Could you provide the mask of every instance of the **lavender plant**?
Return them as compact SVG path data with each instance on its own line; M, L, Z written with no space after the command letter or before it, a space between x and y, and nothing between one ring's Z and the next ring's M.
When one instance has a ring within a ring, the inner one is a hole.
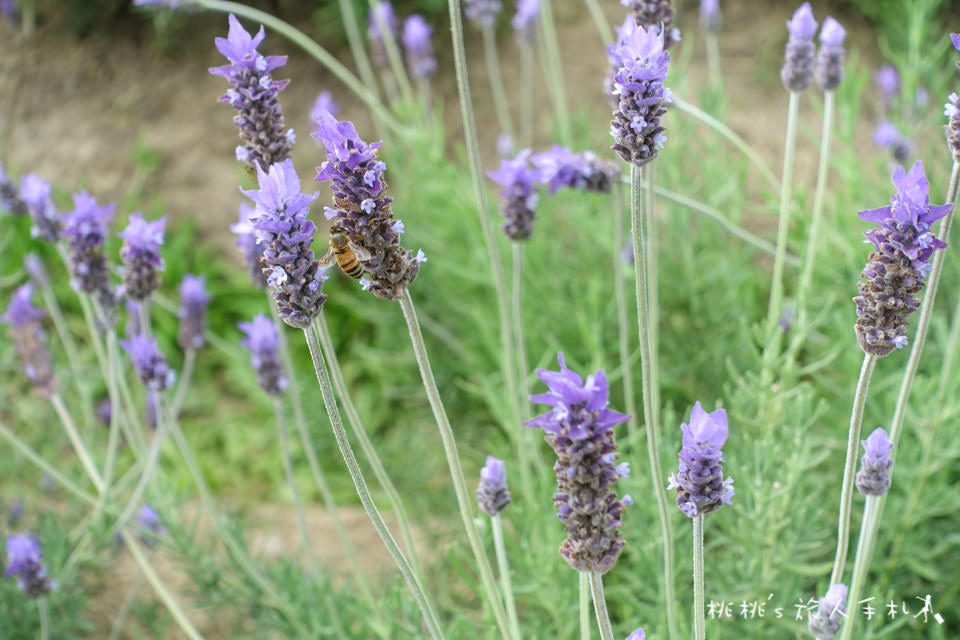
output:
M109 231L108 225L112 219L115 208L112 204L101 206L86 190L74 195L74 209L63 216L63 235L69 239L69 256L73 287L90 294L105 313L110 314L116 304L116 295L110 280L110 271L103 248Z
M139 303L142 316L146 317L145 302L160 284L160 273L165 267L160 251L163 241L166 217L150 222L145 221L139 212L135 212L129 217L128 227L118 235L125 241L121 250L122 265L119 270L123 281L121 290L122 294ZM142 319L144 331L149 331L149 325Z
M33 173L22 176L19 197L26 206L32 220L31 233L32 237L40 239L50 243L56 243L60 236L62 224L55 206L52 200L50 183Z
M5 312L0 318L1 321L9 325L8 334L17 351L24 374L42 397L51 397L57 391L57 381L53 368L51 356L46 345L46 336L39 322L45 314L31 303L33 287L29 284L23 284L15 291Z

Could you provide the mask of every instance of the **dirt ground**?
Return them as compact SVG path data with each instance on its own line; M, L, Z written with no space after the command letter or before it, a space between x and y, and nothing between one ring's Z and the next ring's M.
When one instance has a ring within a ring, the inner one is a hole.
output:
M226 88L223 79L209 75L206 68L224 63L212 45L214 36L226 34L226 17L218 14L196 15L197 28L174 56L155 55L134 32L79 40L45 25L42 15L36 35L30 41L0 25L0 159L15 173L35 172L64 189L86 186L101 200L122 202L131 192L162 203L171 220L195 219L204 242L222 246L227 256L235 253L229 229L242 197L236 187L241 174L233 155L236 138L231 108L216 101ZM724 1L724 28L719 46L729 103L728 124L751 144L778 174L781 161L787 94L780 86L779 71L785 34L784 23L796 3L761 0ZM341 116L355 121L364 138L374 136L366 109L321 67L281 37L268 33L263 52L291 56L279 76L293 79L281 97L287 121L300 135L293 159L302 172L324 159L309 137L309 110L318 91L330 90L342 107ZM601 40L583 3L572 0L553 1L571 111L585 109L597 123L606 123L610 114L599 88L607 66ZM252 515L254 548L267 555L288 553L299 547L295 515L287 505L259 506ZM432 90L443 100L443 120L450 141L463 139L446 27L436 29L434 41L441 70ZM375 575L391 569L392 563L360 509L344 509L342 515L357 547L363 549L364 569ZM480 131L497 131L478 34L470 28L467 41L474 98ZM347 571L327 514L320 508L311 508L309 518L319 560L342 578ZM690 87L707 79L702 40L696 36L696 2L681 3L680 24L691 36L679 47L694 45ZM119 563L118 575L98 599L106 625L124 597L135 572L128 558ZM846 24L851 46L860 48L861 62L880 59L873 33L854 17L834 14ZM136 174L132 159L137 143L161 154L160 167L145 180ZM516 49L508 28L500 33L501 57L509 90L517 81L509 72ZM814 148L801 144L798 150L797 173L812 172L816 161ZM185 578L160 557L161 572L177 587L186 587ZM622 21L622 7L614 0L603 1L611 25ZM548 146L548 124L545 117L537 122L536 147ZM535 89L535 104L550 108L545 86L540 80ZM481 136L485 158L494 158L496 136ZM819 20L829 12L824 2L813 2ZM215 631L217 621L200 619L201 629ZM347 50L338 56L352 67ZM809 100L802 100L803 110L812 110Z

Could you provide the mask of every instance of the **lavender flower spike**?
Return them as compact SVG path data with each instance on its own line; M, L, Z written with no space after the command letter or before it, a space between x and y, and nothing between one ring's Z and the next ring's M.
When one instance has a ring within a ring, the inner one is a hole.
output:
M478 26L483 27L490 27L494 25L497 16L502 9L502 4L501 0L464 0L464 11L467 18Z
M183 277L179 289L181 300L179 311L180 327L178 343L182 349L198 349L204 346L205 315L207 306L211 298L205 288L205 278L187 274Z
M632 632L625 640L646 640L645 632L642 628L638 628Z
M251 364L256 371L259 385L269 394L276 396L283 394L289 384L278 356L279 338L275 324L263 314L259 314L249 323L239 323L239 327L247 336L239 342L251 351Z
M421 250L415 255L399 246L399 238L404 230L403 223L393 217L390 198L385 195L386 183L384 176L386 164L376 158L381 142L369 144L360 139L352 122L339 122L330 113L323 113L316 121L317 126L314 135L324 145L328 159L318 168L317 181L330 181L335 208L325 207L324 214L331 224L346 233L351 243L361 251L359 257L366 275L363 285L378 297L389 300L400 300L405 288L409 286L417 276L421 263L427 260Z
M843 27L832 17L828 16L823 23L820 34L821 45L816 57L815 76L819 85L827 92L835 89L843 82L844 72L843 66L845 57L843 43L846 33Z
M433 74L437 68L437 63L433 55L430 40L432 29L420 15L414 14L405 19L402 40L406 53L407 66L411 75L415 77L425 77Z
M164 239L165 216L153 222L146 222L138 211L130 215L127 228L118 235L125 240L120 254L124 265L119 269L123 280L122 292L131 299L141 302L146 299L160 284L159 272L164 269L164 263L159 251Z
M608 193L614 180L618 178L619 171L615 164L599 159L593 151L585 151L575 154L567 148L555 145L548 151L531 156L532 163L540 172L539 180L548 186L548 194L553 195L562 187L602 193Z
M322 284L327 278L310 248L316 227L307 218L310 203L317 199L317 194L308 195L300 193L300 180L290 159L270 166L268 173L257 167L260 190L243 191L256 205L255 217L251 218L258 241L265 246L261 262L280 314L286 323L297 328L307 328L320 311L327 297L322 291Z
M265 246L258 243L253 224L250 220L251 215L255 215L255 209L246 203L240 203L239 208L239 218L237 223L231 225L231 231L237 235L237 247L243 253L245 265L249 271L252 284L259 289L266 289L267 281L262 268L261 259Z
M666 106L670 93L663 85L667 75L670 58L663 46L663 34L653 27L646 30L638 27L629 33L624 33L617 45L610 53L618 68L614 81L613 95L618 96L618 105L611 123L611 134L614 139L613 149L625 161L640 167L656 158L666 139L659 119L666 113Z
M139 510L136 517L136 523L141 530L137 532L137 536L143 544L151 548L155 547L159 541L159 536L163 534L166 530L161 524L159 515L151 506L144 504Z
M62 225L51 197L51 188L49 183L35 174L28 174L21 178L20 198L26 204L32 220L31 236L54 244L59 238Z
M250 175L254 177L257 165L266 167L286 159L295 141L293 129L286 129L278 95L288 85L288 80L278 81L273 80L270 72L286 64L287 56L263 56L256 49L265 37L263 26L253 38L242 26L232 13L229 17L229 38L216 38L215 43L218 50L229 60L231 64L208 69L210 73L226 78L233 86L218 100L230 104L238 113L234 118L242 143L236 149L236 159L243 164Z
M906 328L908 315L918 308L919 300L916 296L922 289L926 274L931 268L930 260L934 252L948 246L931 232L931 225L949 212L953 204L930 205L929 188L922 163L918 161L907 174L901 166L897 168L893 176L893 183L897 190L890 200L890 206L858 212L861 219L879 225L863 234L875 245L859 282L859 295L854 299L858 316L855 328L859 343L864 352L882 357L907 345Z
M37 538L28 533L8 535L6 539L6 546L8 561L4 577L16 576L17 586L29 598L40 598L55 590L57 586L56 582L48 577L46 568L43 563L42 552Z
M480 472L481 479L476 492L479 507L490 516L494 517L504 510L511 502L510 494L506 484L505 469L504 462L492 456L487 456L485 465Z
M488 177L503 187L500 193L502 198L501 212L505 220L502 230L513 241L525 241L531 236L538 197L536 189L540 177L537 171L529 167L530 149L524 149L515 158L502 160L499 170L486 172Z
M392 35L396 40L399 21L389 0L380 0L380 2L372 7L368 17L368 35L371 45L371 60L377 66L381 67L386 65L388 61L384 38L381 32L381 23L387 27Z
M6 211L12 215L19 217L26 215L28 212L28 208L25 202L20 198L19 191L16 185L6 172L2 162L0 164L0 211Z
M728 436L727 411L719 409L709 414L703 410L700 402L696 402L691 412L690 425L682 424L682 448L679 454L679 468L677 473L669 478L668 489L676 489L678 495L677 504L686 515L691 518L717 510L724 504L731 504L734 493L732 478L724 478L722 466L723 458L722 447Z
M516 12L510 23L514 29L517 40L522 43L530 43L534 41L536 34L536 26L540 11L540 7L539 0L518 0Z
M890 457L893 446L885 430L877 427L866 440L862 441L864 452L861 462L861 467L856 477L856 487L865 495L879 496L886 492L891 483L891 469L893 462Z
M137 334L127 341L118 342L129 354L138 373L141 381L149 391L162 391L172 386L175 379L175 374L168 366L164 356L159 350L156 343L156 337L149 337L143 334Z
M340 107L335 101L330 91L324 90L319 93L316 97L310 112L311 121L316 120L320 113L327 111L335 115L340 112Z
M787 22L789 36L785 51L784 65L781 71L781 78L784 85L789 91L798 92L805 90L810 84L813 77L815 47L813 41L813 37L817 27L809 2L805 2L794 14L791 20Z
M62 217L65 224L63 235L69 238L70 266L73 287L88 293L95 297L105 311L110 312L116 304L116 297L110 281L109 268L103 250L108 233L108 226L113 217L115 205L98 206L97 201L84 190L73 196L74 209Z
M560 372L538 369L537 374L549 387L549 392L530 396L532 403L551 405L554 409L527 422L525 426L542 428L546 433L545 438L559 457L554 467L558 485L554 500L559 519L565 524L568 536L559 550L570 566L579 571L605 573L611 569L625 544L619 530L627 496L618 501L612 489L616 480L627 472L626 467L616 465L618 455L612 427L627 421L630 417L607 408L609 387L602 369L585 380L567 367L561 352L558 356Z
M637 26L642 29L648 29L652 28L663 35L663 49L667 50L673 44L681 40L680 31L673 27L674 15L674 10L672 6L672 0L621 0L621 5L630 8L633 14L633 18Z
M845 602L847 597L847 588L842 582L831 586L824 597L818 603L817 610L809 615L808 628L811 634L819 640L832 640L840 630L847 611Z
M38 321L45 316L41 310L33 306L30 300L32 293L32 285L25 284L17 288L12 297L5 313L0 317L0 321L10 325L8 333L21 362L21 367L29 381L36 387L41 396L48 397L56 391L57 385L50 354L45 343L45 334Z
M954 161L960 163L960 98L957 93L952 93L949 97L944 109L944 115L949 119L945 129L948 145L951 151ZM960 51L960 34L951 34L952 43L957 50ZM956 66L960 67L960 61L958 61Z

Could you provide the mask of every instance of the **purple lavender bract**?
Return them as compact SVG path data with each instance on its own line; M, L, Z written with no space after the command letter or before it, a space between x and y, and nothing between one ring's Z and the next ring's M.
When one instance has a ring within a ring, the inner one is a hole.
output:
M539 0L518 0L516 12L511 21L511 25L515 31L516 39L522 43L531 43L535 40L537 21L540 11L540 7Z
M515 158L502 160L499 170L486 172L488 177L503 187L500 193L502 199L501 212L505 220L502 230L512 241L522 241L531 237L538 196L536 189L540 177L537 171L529 167L530 150L526 149L520 152Z
M122 291L128 297L139 302L147 299L160 283L159 272L164 269L164 263L160 254L160 250L164 237L165 217L147 223L138 211L130 215L127 228L118 235L125 240L120 254L123 264L120 270L123 281Z
M330 91L325 91L319 92L315 99L310 113L311 121L315 121L319 115L324 112L329 112L335 116L339 113L340 107L335 101Z
M844 28L833 18L828 15L822 26L820 36L821 45L817 53L815 69L815 76L818 83L825 91L835 90L841 83L844 77L844 71L843 67L845 56L843 41L846 34Z
M261 263L264 248L263 244L258 243L253 224L250 220L251 215L255 215L255 209L246 203L241 203L239 207L238 222L231 225L231 231L237 235L237 248L243 253L245 265L249 271L252 284L259 289L266 289L267 281Z
M205 314L208 303L211 299L205 288L205 278L187 274L183 277L179 289L181 300L178 316L180 320L180 329L178 339L178 343L182 349L198 349L204 346Z
M893 462L890 457L893 446L884 429L877 427L863 443L864 453L861 459L861 466L856 478L856 486L865 495L879 496L887 491L891 483L891 476L890 472Z
M663 85L667 75L670 56L663 48L663 34L652 27L646 30L638 27L622 37L611 53L611 57L619 67L614 80L613 95L618 96L618 106L611 123L611 134L614 139L613 149L625 161L640 167L656 158L666 139L659 119L665 114L669 91Z
M208 69L210 73L226 78L233 86L218 101L228 103L239 112L234 118L242 143L236 149L237 160L244 164L249 174L253 176L258 165L267 167L288 157L295 139L293 129L286 129L278 95L289 81L274 81L269 72L286 64L287 56L262 56L256 48L265 38L263 26L253 38L242 26L232 13L229 17L229 38L216 38L215 43L218 49L232 64Z
M925 276L931 267L929 262L934 251L946 248L946 243L937 238L931 230L932 223L947 215L953 205L948 204L937 206L930 204L929 184L924 174L922 162L918 161L907 174L901 166L897 168L892 179L897 191L891 198L889 206L858 212L860 219L880 225L864 233L875 249L862 273L858 296L854 299L857 311L856 334L861 348L868 354L883 356L907 345L906 328L908 315L918 308L919 301L916 295L923 288Z
M510 504L511 498L506 482L504 462L492 456L488 456L480 474L481 479L476 492L478 506L491 517L498 515Z
M818 603L817 609L809 615L808 628L811 634L819 640L831 640L839 631L846 616L846 609L845 602L847 595L847 588L842 582L831 586L825 595Z
M625 544L619 530L625 502L617 499L612 487L625 469L616 465L618 455L612 427L626 421L631 417L606 408L609 389L603 369L589 376L586 381L567 367L562 354L558 354L560 372L538 369L537 374L549 386L549 392L530 396L532 403L553 405L551 411L526 422L525 426L542 428L546 433L545 438L559 457L554 467L558 485L554 500L559 519L565 524L568 536L559 550L570 566L579 571L605 573L611 569Z
M27 597L34 598L42 597L55 590L57 586L56 582L49 578L43 562L42 554L38 539L28 533L8 535L6 541L8 565L4 573L4 577L16 576L17 586Z
M406 53L406 59L408 70L413 77L425 77L434 73L437 68L437 62L433 56L430 40L432 29L420 15L414 14L405 19L402 40Z
M0 161L0 210L6 211L12 215L19 217L28 214L28 209L27 204L20 198L19 191L16 185L6 172L3 163Z
M51 197L51 188L49 183L35 174L27 174L21 178L20 198L26 204L32 220L31 236L54 244L59 238L62 226Z
M251 323L239 323L238 327L247 335L239 343L249 349L251 353L251 364L256 372L259 384L267 393L275 396L283 394L287 387L288 383L278 357L279 339L275 325L265 315L261 314L255 317Z
M548 151L531 156L532 163L540 172L539 180L548 186L548 192L551 196L563 187L607 194L611 189L612 182L619 177L619 170L614 164L598 158L594 152L588 150L575 154L567 148L555 145Z
M679 30L673 27L674 13L671 0L621 0L621 5L630 8L636 25L642 29L655 29L657 33L663 32L663 49L666 50L681 39Z
M96 199L85 191L73 195L74 209L63 216L64 227L63 235L69 238L70 264L73 287L93 295L104 311L110 313L116 304L116 297L110 282L109 269L103 249L108 232L108 226L113 217L115 205L98 206Z
M367 276L364 286L380 298L399 301L405 288L413 282L426 258L421 250L415 255L399 246L399 238L403 231L403 223L393 217L390 198L385 195L386 183L384 176L386 164L376 158L381 142L369 144L360 139L352 122L339 122L330 113L324 113L316 120L317 126L314 136L323 143L328 158L318 169L316 181L330 181L335 208L324 207L325 217L346 233L352 243L367 255L360 259Z
M680 424L683 433L678 472L669 478L668 490L673 489L677 491L677 506L690 518L717 510L724 504L731 504L734 493L732 477L724 479L722 466L723 458L722 447L728 436L727 414L723 408L708 414L703 409L700 402L696 402L691 412L690 424Z
M149 391L162 391L172 386L175 379L175 374L168 366L164 356L158 349L155 337L149 337L143 334L137 334L127 341L118 342L129 354L138 373L141 381Z
M809 2L805 2L795 13L787 25L789 36L785 51L784 64L781 71L781 79L785 87L792 92L804 91L812 82L815 51L813 37L817 27Z
M637 628L627 636L626 640L646 640L645 631L641 628Z
M309 195L300 193L300 180L290 159L270 166L268 173L257 167L260 190L243 191L257 205L256 216L251 218L258 241L265 246L261 262L280 314L284 321L291 326L306 329L320 312L327 297L322 291L322 284L327 278L311 250L315 228L312 221L307 220L309 206L317 197L316 193Z
M24 284L17 288L12 296L7 310L0 318L0 322L8 323L10 328L8 333L20 360L22 369L30 382L34 385L42 397L49 397L57 390L57 382L53 368L51 357L46 345L44 332L39 322L45 315L41 310L33 306L30 300L32 293L32 285Z

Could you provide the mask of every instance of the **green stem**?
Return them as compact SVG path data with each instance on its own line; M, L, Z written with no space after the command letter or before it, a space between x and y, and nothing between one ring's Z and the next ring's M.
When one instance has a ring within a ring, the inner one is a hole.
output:
M357 25L357 19L352 0L338 0L340 11L351 52L358 69L362 84L372 93L375 98L379 99L376 78L360 31Z
M635 258L634 265L635 270L639 341L641 353L641 382L648 455L653 489L657 501L659 518L664 547L664 581L663 588L669 633L672 640L678 638L675 595L673 589L673 540L666 498L660 467L658 445L659 416L654 413L653 386L655 382L651 377L651 358L649 336L649 310L644 253L642 192L641 187L642 169L631 164L631 223Z
M22 32L25 38L30 38L34 35L36 18L35 0L23 0L21 5L22 11L22 25L21 23Z
M507 101L498 58L496 35L493 24L483 26L482 31L485 60L496 114L500 131L510 136L511 140L516 143L515 133Z
M494 544L500 578L502 595L505 603L511 631L514 638L521 638L514 594L511 581L509 563L504 542L502 517L499 513L491 517Z
M598 572L590 572L589 576L595 612L602 640L614 640L614 637L605 599L602 580L602 575Z
M648 301L650 352L650 372L653 413L659 420L661 405L660 399L659 366L659 285L658 281L659 243L654 193L655 185L655 163L651 163L646 166L646 187L644 193L646 200L644 211L647 227L647 249L645 253L648 284ZM654 433L659 439L659 429Z
M862 419L870 381L878 356L866 353L862 366L855 394L849 429L838 522L837 548L833 567L829 584L833 585L842 581L849 543L850 525L850 513L853 499L856 461L860 438Z
M261 10L229 0L198 0L200 5L210 10L235 14L258 22L282 35L303 49L312 57L325 67L363 102L368 106L376 119L378 119L389 129L397 133L404 134L404 128L381 103L374 92L368 88L334 56L305 34L291 25Z
M139 322L139 332L144 335L153 335L150 311L150 297L140 300L137 306Z
M75 379L75 383L85 402L85 406L89 406L89 387L80 367L80 356L72 334L68 328L60 306L49 283L45 281L40 288L41 295L46 309L53 322L55 330L64 348L71 372Z
M561 144L569 145L572 134L570 119L566 97L564 77L552 9L552 0L540 0L540 14L538 23L542 45L546 60L548 82L547 84L557 118L559 128L558 135Z
M796 134L797 117L800 93L791 90L789 99L788 114L779 210L779 223L768 310L766 331L769 345L773 341L769 339L773 334L782 311L783 297L783 269L788 237L791 201L792 176ZM765 357L765 365L769 363Z
M508 626L502 602L497 597L497 591L492 571L485 553L473 519L471 494L467 487L458 452L454 434L439 394L412 300L408 290L405 288L400 303L410 334L412 345L426 393L440 433L456 496L463 525L491 608L500 634L506 638L513 638Z
M633 382L632 366L630 361L629 337L626 286L623 266L624 262L621 253L624 245L623 230L625 221L624 208L623 185L618 183L613 186L615 195L613 242L613 266L618 324L618 341L624 400L627 414L631 416L627 423L628 437L632 446L638 446L639 436L637 425L637 416Z
M950 376L952 372L960 344L960 297L959 295L953 312L949 317L953 319L944 352L944 357L937 389L939 394L944 393L947 388Z
M160 451L167 434L167 422L164 418L164 413L159 404L161 400L158 395L157 403L158 426L149 450L142 474L127 503L114 525L111 535L128 524L130 518L141 503L144 494L155 474Z
M105 487L104 482L85 445L71 417L58 393L53 393L50 397L51 404L55 410L81 463L92 482L98 493L103 493Z
M720 67L720 60L718 42L716 34L712 32L707 32L704 37L706 49L709 74L713 87L719 87L722 82Z
M315 371L334 435L343 458L362 504L381 539L396 563L400 572L419 607L431 637L436 639L444 637L432 602L379 512L374 502L345 432L333 392L331 388L318 338L317 321L309 329L305 329L304 333L313 362Z
M172 404L171 411L174 418L178 418L191 381L196 359L196 350L192 348L188 348L185 353L184 361L181 373Z
M852 578L846 601L848 610L857 605L865 583L869 567L872 548L870 532L874 531L877 523L878 509L880 505L880 497L868 495L866 499ZM850 640L853 636L853 630L855 626L855 616L849 615L843 624L840 640Z
M113 483L117 452L119 448L119 431L120 417L122 412L120 408L115 369L117 344L115 332L111 331L107 338L108 364L108 377L106 381L108 388L108 395L111 406L110 422L106 453L104 473L104 484L108 491ZM102 512L105 504L107 490L100 497L101 503L95 511L98 515Z
M609 24L602 8L597 0L584 0L587 6L598 32L600 35L604 45L614 44L615 33Z
M513 257L512 320L515 336L515 350L517 357L518 379L521 395L525 398L529 397L528 378L530 371L527 355L524 327L522 298L523 268L523 245L519 242L512 242ZM529 476L529 467L535 467L538 473L546 470L545 462L542 457L538 444L531 429L521 428L520 433L521 450L529 452L526 459L522 461L521 474L526 473L527 477L523 482L527 485L532 485L532 480ZM521 420L525 420L528 416L521 411Z
M525 41L520 46L520 71L518 76L520 84L518 91L520 98L520 133L519 148L529 148L532 144L534 133L534 50L531 42Z
M423 579L423 573L410 525L410 520L400 495L385 468L381 459L368 435L350 394L338 360L325 318L321 313L315 322L325 360L328 365L334 388L344 408L348 421L364 455L382 489L387 495L394 516L400 524L401 534L407 556L416 575Z
M521 421L522 408L527 398L520 398L520 389L515 377L512 330L510 324L509 303L507 299L506 282L500 254L492 224L488 215L488 209L479 154L475 121L471 98L464 43L461 7L460 0L448 0L449 13L451 22L452 43L466 149L477 206L477 210L492 272L497 303L502 354L502 364L511 405L513 421L506 429L520 450L521 465L526 459L527 453L523 450L516 432ZM525 484L522 489L526 498L533 499L532 486Z
M817 176L809 235L804 261L797 293L797 306L799 323L801 327L805 326L805 319L807 312L807 295L812 282L813 270L816 259L818 235L828 174L831 136L835 92L831 90L825 92L822 134ZM797 342L802 332L797 332L793 342Z
M404 100L409 104L415 104L412 86L407 75L402 56L392 29L386 20L386 16L376 9L381 0L368 0L371 14L376 22L387 56L392 72L398 83Z
M590 573L577 571L578 579L579 603L579 620L580 640L590 640L592 628L590 610L591 610L590 579Z
M49 640L49 615L46 597L37 598L38 613L41 630L40 631L40 640Z
M699 513L693 519L693 572L694 594L694 640L706 640L705 622L704 589L703 532L703 514Z

